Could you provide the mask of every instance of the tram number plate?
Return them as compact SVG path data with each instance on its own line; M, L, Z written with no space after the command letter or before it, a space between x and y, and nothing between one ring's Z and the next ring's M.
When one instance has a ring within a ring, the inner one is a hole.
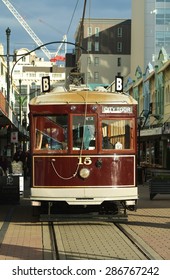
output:
M92 163L92 161L90 157L79 157L79 163L77 164L82 165L84 164L85 165L91 165Z

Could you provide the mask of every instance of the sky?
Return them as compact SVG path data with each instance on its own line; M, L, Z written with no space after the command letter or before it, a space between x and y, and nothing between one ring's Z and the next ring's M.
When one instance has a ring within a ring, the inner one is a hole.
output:
M67 40L73 43L75 42L74 35L83 12L84 0L9 0L16 10L21 15L43 44L55 41L62 41L64 35L67 35ZM6 54L6 44L7 40L6 35L6 29L9 27L11 31L10 38L10 53L13 54L14 49L27 48L32 51L37 45L14 16L5 5L2 0L0 0L0 43L3 44L5 52ZM85 18L110 18L131 19L131 0L87 0ZM59 46L59 44L47 45L47 47L50 52L55 52ZM73 47L70 45L66 46L69 53Z

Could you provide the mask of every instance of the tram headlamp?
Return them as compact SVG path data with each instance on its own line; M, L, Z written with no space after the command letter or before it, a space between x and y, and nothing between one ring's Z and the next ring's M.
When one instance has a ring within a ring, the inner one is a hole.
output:
M90 170L87 168L82 168L79 173L82 178L84 179L88 178L90 174Z
M71 107L71 111L75 111L76 110L76 106L72 105Z

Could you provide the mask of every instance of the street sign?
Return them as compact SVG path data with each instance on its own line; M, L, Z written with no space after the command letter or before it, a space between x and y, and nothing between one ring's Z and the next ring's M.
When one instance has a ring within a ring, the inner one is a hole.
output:
M11 143L18 143L18 132L11 132Z

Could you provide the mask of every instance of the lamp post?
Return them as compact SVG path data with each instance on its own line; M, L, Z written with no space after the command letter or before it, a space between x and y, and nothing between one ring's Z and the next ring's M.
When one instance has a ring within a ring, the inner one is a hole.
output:
M19 81L19 119L20 125L22 121L21 120L21 116L22 118L21 114L22 112L21 113L22 109L21 102L22 102L21 97L22 90L21 89L21 84L22 82L20 78Z
M142 135L140 135L143 122L143 117L141 116L139 117L138 118L138 166L140 166L140 151L141 137L140 136Z
M9 64L10 60L9 62L10 54L10 46L9 48L10 44L10 35L11 31L9 27L6 29L7 45L7 56L6 54L7 60L7 100L10 106L10 81L9 68Z

